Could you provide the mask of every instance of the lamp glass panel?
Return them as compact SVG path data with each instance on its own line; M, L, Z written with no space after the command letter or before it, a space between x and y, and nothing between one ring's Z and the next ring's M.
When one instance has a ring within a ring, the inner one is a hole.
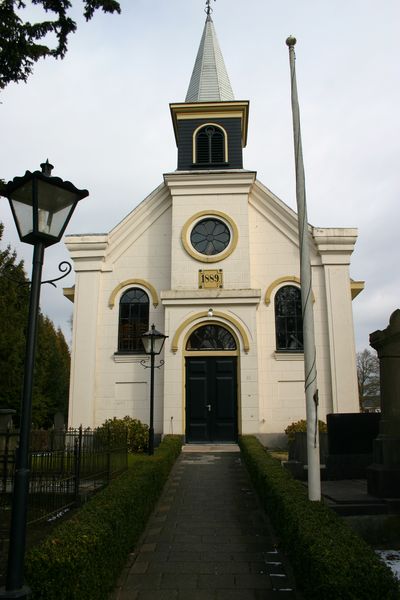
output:
M151 346L152 343L151 336L147 335L143 335L141 339L144 347L144 350L146 354L150 354L152 349Z
M55 237L59 236L69 218L70 214L73 209L78 198L77 194L40 180L38 180L38 228L39 232Z
M12 205L21 238L33 232L33 217L32 194L32 181L29 181L14 191L11 196L10 201Z
M155 354L159 354L161 351L163 347L165 341L165 337L166 336L162 335L159 337L155 337L154 339L153 346L153 350Z
M156 354L156 355L160 353L163 347L166 337L162 334L154 329L155 333L151 335L144 334L141 339L143 344L144 348L146 354Z

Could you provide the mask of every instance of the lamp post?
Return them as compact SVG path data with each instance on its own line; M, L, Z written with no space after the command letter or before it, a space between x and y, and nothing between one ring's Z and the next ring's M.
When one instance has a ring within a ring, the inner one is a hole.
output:
M151 357L150 372L150 421L149 428L148 451L148 455L153 455L154 451L154 369L159 368L164 364L164 361L160 361L160 364L156 367L154 359L155 355L159 355L163 347L165 340L168 336L165 335L156 330L153 323L150 330L142 335L141 339L144 347L145 353Z
M88 196L88 190L79 190L70 182L51 176L52 165L47 161L41 165L42 170L33 172L27 171L24 176L15 178L0 189L0 195L8 198L20 239L34 246L26 344L22 398L21 402L19 446L16 459L12 506L10 536L6 585L0 592L0 599L29 598L31 594L29 587L24 584L23 572L26 540L26 531L29 485L29 449L31 422L33 378L36 344L42 268L45 248L59 242L79 200Z

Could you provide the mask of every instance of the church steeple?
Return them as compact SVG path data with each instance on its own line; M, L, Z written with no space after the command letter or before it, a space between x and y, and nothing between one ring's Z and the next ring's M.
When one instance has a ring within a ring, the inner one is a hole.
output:
M235 101L211 16L211 0L207 0L207 16L198 52L185 101L184 103L175 103L170 105L178 151L178 171L243 169L242 150L246 145L249 101Z
M213 22L210 13L208 12L198 52L186 97L186 102L234 101L234 96L228 75L218 41Z

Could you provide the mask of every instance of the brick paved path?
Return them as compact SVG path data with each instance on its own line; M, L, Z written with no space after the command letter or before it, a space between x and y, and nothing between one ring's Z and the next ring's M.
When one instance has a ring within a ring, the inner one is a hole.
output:
M181 455L171 473L159 503L151 517L135 553L131 555L113 595L113 600L255 600L291 599L298 598L287 562L276 548L276 539L266 516L259 506L257 499L252 490L239 453L215 453L210 454L186 453Z

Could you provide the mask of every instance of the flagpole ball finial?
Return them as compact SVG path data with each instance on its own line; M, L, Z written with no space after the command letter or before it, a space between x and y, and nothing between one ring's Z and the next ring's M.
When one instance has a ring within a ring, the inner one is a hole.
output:
M290 36L286 39L286 43L289 48L295 46L295 45L297 41L295 37L294 36Z

